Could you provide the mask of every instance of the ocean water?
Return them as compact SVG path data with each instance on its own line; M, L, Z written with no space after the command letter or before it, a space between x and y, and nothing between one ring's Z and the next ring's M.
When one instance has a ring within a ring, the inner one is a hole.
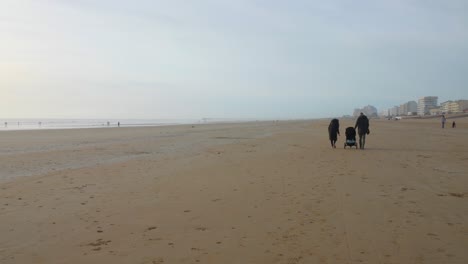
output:
M90 128L98 128L117 127L119 122L121 127L160 126L190 124L213 123L247 121L249 120L217 119L118 119L120 120L114 119L0 119L0 131L23 130L54 129L67 129Z
M2 119L0 122L0 130L25 130L48 129L96 128L117 127L119 122L121 127L151 126L173 125L180 124L187 124L198 123L200 120L166 119L123 119L119 120L113 119Z

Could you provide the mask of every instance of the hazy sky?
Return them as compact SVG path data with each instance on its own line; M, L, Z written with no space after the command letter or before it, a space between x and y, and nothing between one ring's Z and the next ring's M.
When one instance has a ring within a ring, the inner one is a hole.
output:
M27 118L188 118L211 117L236 118L301 118L339 116L352 113L353 108L371 104L381 109L426 95L439 95L439 102L451 99L468 98L468 1L464 0L336 0L332 1L228 0L159 1L153 0L0 0L0 118Z

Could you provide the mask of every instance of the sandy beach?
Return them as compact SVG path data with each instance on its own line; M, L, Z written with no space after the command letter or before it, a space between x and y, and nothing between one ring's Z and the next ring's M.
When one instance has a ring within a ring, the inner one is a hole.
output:
M468 118L457 119L457 128L440 129L439 119L390 121L372 120L365 150L343 149L345 127L354 125L354 120L341 120L341 133L335 150L330 147L327 132L329 120L305 121L257 122L236 124L188 125L161 127L18 131L0 132L0 263L136 263L140 264L185 263L245 264L250 263L435 263L468 263Z

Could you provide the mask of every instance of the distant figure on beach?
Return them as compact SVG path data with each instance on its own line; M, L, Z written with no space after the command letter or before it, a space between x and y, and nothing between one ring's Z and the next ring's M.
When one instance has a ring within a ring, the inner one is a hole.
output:
M364 149L365 143L366 134L367 136L370 132L369 127L369 120L361 111L360 115L356 121L355 128L354 126L355 130L357 128L358 129L359 141L359 145L360 149Z
M118 127L120 127L120 122L118 122Z
M452 128L456 128L456 124L455 121L453 121L452 126Z
M108 120L107 122L107 126L110 126L110 122Z
M5 125L6 128L8 124L7 122L4 123Z
M442 127L443 129L445 126L446 120L445 115L442 115L441 121Z
M331 144L332 148L336 148L336 146L337 136L340 135L339 128L339 120L337 119L332 119L329 125L328 129L329 137Z

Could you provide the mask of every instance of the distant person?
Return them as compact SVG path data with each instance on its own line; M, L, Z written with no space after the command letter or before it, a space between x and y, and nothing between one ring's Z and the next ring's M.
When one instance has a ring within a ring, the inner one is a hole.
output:
M360 115L356 121L355 128L354 126L355 130L357 128L358 129L359 141L359 145L360 149L364 149L365 143L366 134L367 136L370 132L369 127L369 120L361 111Z
M452 128L456 128L456 124L454 120L452 123Z
M329 125L328 129L329 137L331 144L332 148L336 148L336 146L337 136L340 135L339 128L339 120L337 119L332 119Z
M118 122L118 127L120 127L120 122Z
M4 123L5 125L6 128L8 125L8 123L7 122Z
M441 121L442 127L443 129L445 127L446 119L445 115L442 115Z

